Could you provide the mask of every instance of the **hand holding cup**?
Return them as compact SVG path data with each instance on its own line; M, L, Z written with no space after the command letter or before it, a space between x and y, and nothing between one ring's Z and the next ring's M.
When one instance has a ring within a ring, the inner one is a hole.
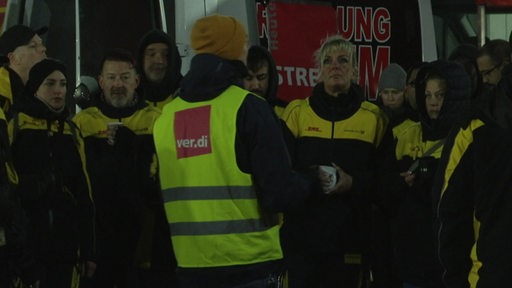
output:
M336 184L337 180L337 171L335 167L331 166L323 165L318 166L319 179L324 192L326 193L334 188Z
M116 133L119 128L119 127L123 126L123 123L121 122L110 122L108 123L107 124L107 143L111 145L114 145L115 143L115 139Z

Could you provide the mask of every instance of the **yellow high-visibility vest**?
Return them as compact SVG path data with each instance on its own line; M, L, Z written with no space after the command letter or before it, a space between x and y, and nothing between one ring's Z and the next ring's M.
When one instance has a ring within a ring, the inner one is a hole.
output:
M251 264L280 259L282 255L279 240L279 226L275 223L266 223L263 219L251 176L239 169L236 161L235 142L237 113L248 92L235 86L231 86L219 96L209 101L190 103L178 97L164 107L161 117L156 121L154 128L154 137L160 169L159 173L167 218L171 231L173 245L178 265L185 268L214 267Z

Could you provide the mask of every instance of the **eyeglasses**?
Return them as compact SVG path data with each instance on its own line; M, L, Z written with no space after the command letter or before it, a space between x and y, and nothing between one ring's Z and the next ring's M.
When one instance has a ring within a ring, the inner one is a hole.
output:
M495 70L502 66L502 63L498 63L500 64L496 65L490 69L481 71L480 73L482 77L487 76L488 76Z

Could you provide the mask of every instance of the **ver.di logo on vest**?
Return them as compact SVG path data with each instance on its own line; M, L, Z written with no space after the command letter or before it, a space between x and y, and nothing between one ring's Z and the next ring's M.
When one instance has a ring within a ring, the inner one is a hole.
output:
M210 132L210 121L211 105L188 109L176 112L175 115L174 129L176 150L178 159L207 154L211 153Z
M178 149L179 148L199 148L208 147L208 137L207 135L203 135L201 138L197 139L178 139L176 140Z

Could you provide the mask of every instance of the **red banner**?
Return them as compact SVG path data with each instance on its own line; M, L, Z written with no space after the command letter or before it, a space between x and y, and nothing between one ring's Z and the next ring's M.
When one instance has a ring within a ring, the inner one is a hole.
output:
M7 4L7 0L0 0L0 33L3 31L2 27L4 22L6 9Z
M283 3L272 1L268 4L266 11L259 9L261 28L260 35L267 39L268 47L275 60L279 74L279 98L288 102L294 99L306 97L310 95L312 88L316 83L318 76L318 70L315 66L314 53L320 46L321 40L329 35L335 34L336 22L333 8L329 6Z
M413 30L419 27L419 23L407 24L404 15L394 17L393 24L395 29L399 26L401 35L397 32L392 40L392 12L405 14L404 11L418 14L417 3L409 0L403 1L392 1L377 5L372 1L350 1L346 0L343 6L334 7L329 3L306 1L292 3L288 1L270 1L266 8L258 3L258 16L261 44L268 47L275 60L279 74L279 98L288 102L297 98L304 98L310 95L312 88L316 83L319 72L314 63L314 53L320 47L322 40L337 33L356 44L357 48L358 61L359 83L365 92L366 99L375 101L378 82L382 70L391 62L397 62L407 68L403 63L412 64L421 52L420 34ZM391 48L392 41L397 55L392 61Z
M491 7L512 7L512 0L477 0L475 1L477 5L485 5Z

